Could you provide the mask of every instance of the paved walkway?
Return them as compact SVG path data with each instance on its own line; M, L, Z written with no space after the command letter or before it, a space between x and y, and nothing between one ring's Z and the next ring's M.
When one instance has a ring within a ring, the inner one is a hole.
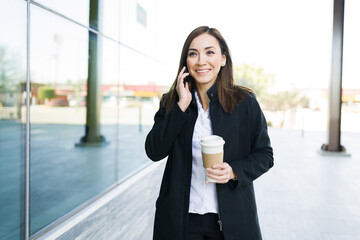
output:
M351 157L337 157L321 156L317 152L322 143L326 143L326 132L305 132L303 138L300 131L276 129L269 129L275 156L275 165L270 171L255 181L259 216L263 234L264 240L360 240L360 154L359 133L342 133L342 143L352 155Z
M323 143L327 143L327 133L320 131L308 131L303 133L298 130L279 129L271 128L269 132L274 150L275 164L271 170L255 181L255 187L260 223L264 240L360 240L360 146L359 142L360 133L343 133L342 142L352 157L335 157L318 155L318 150ZM130 240L152 240L152 223L140 238L134 238ZM159 175L162 169L148 175L148 181L160 181ZM155 197L147 200L153 204L144 203L142 208L154 210ZM137 199L141 199L142 193L138 193ZM148 182L145 178L141 182ZM119 239L110 237L109 239Z
M343 133L342 142L352 157L335 157L319 155L317 151L323 143L327 142L327 132L313 131L303 132L296 130L270 128L269 132L273 145L275 157L275 165L271 170L255 181L255 186L260 223L264 240L360 240L360 147L359 143L360 133ZM130 240L152 240L152 223L150 223L141 238L137 237ZM147 176L148 180L160 185L161 168ZM142 205L144 210L154 211L156 194ZM143 193L139 192L134 198L140 200ZM107 239L119 239L115 231L113 236ZM141 182L148 182L144 178ZM133 219L130 215L127 219ZM150 206L148 202L153 202Z

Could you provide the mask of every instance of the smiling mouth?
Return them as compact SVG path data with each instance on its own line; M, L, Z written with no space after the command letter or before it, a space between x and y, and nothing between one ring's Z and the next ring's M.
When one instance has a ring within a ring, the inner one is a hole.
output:
M200 70L196 70L197 73L205 73L210 71L210 69L202 69Z

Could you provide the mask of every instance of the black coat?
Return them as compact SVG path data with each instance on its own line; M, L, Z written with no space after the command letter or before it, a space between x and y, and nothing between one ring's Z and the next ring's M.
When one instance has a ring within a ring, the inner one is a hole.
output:
M236 174L238 181L231 180L225 184L216 184L219 208L219 215L222 222L224 236L225 240L257 240L262 239L258 220L253 181L267 171L273 166L273 153L267 131L267 123L259 105L254 95L250 96L245 93L243 101L238 104L231 114L225 113L219 103L215 84L207 93L210 99L209 107L212 124L213 134L221 136L225 140L224 151L224 161L230 165ZM153 240L185 240L187 235L189 201L192 165L192 138L194 127L198 114L194 94L193 99L188 108L184 113L176 103L166 116L164 107L161 106L154 118L155 122L146 139L145 146L147 156L155 162L168 157L161 185L159 196L156 202L156 208Z

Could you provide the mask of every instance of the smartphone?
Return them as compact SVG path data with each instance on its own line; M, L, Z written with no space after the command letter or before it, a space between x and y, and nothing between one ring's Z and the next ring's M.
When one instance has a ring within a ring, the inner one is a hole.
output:
M188 76L184 78L184 86L185 88L186 82L190 81L189 80L189 74ZM184 73L188 73L187 66L184 72Z

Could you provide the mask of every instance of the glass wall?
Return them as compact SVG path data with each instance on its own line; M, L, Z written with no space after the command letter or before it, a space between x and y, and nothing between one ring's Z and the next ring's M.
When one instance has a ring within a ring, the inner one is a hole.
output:
M120 84L121 80L120 75L124 76L127 67L121 64L121 58L126 62L131 58L135 62L141 62L145 65L152 67L154 60L139 53L136 48L124 47L119 41L120 7L118 1L92 1L88 4L75 5L69 12L66 3L60 4L54 1L46 2L38 2L42 4L31 5L31 39L31 60L30 58L32 104L30 108L31 140L30 164L31 168L30 216L31 222L30 231L31 235L36 235L75 209L118 183L148 162L143 147L145 132L139 126L140 107L143 101L132 92L124 93L126 87ZM89 19L87 25L82 18L72 16L85 16L86 12ZM47 7L57 12L49 12ZM128 79L130 83L136 79Z
M31 235L103 191L115 183L115 164L116 158L114 148L116 140L111 138L113 145L93 147L81 146L75 146L85 134L86 119L87 111L86 103L88 75L89 71L88 64L95 56L88 58L89 46L89 30L36 6L31 6L31 40L31 57L30 61L32 93L32 104L30 110L31 136L31 154L30 158L31 170L30 214L31 218ZM118 80L116 72L109 72L116 84ZM106 45L101 36L96 36L99 43ZM91 78L100 82L101 76L96 77ZM99 99L100 105L103 99ZM115 132L109 128L109 132ZM98 47L103 49L103 45ZM115 57L117 52L115 47ZM113 125L113 129L117 128Z
M24 99L26 64L26 2L22 1L12 1L0 0L0 104L0 206L0 239L19 239L23 236L24 216L24 183L23 179L25 152L25 125L21 120L25 118L26 110L24 106L25 97Z
M152 104L154 96L158 96L161 89L155 87L155 82L146 78L146 71L156 72L161 64L154 55L152 46L155 40L155 14L148 18L144 12L149 11L154 12L147 6L142 6L142 24L137 22L136 11L138 2L133 0L123 1L123 6L117 0L105 1L31 1L30 6L29 29L27 29L27 2L20 0L0 0L0 195L0 240L25 239L25 204L26 120L26 110L30 112L30 227L30 236L35 237L106 191L115 186L149 163L144 151L144 139L151 126L154 109ZM30 77L30 108L26 109L26 98L27 30L30 34ZM122 34L132 33L132 38L125 37L123 42L120 37L121 24L126 25L124 21L136 29L122 30ZM122 6L133 11L121 18ZM141 41L135 39L149 39L144 47ZM142 66L140 72L134 63ZM153 82L149 89L147 82ZM148 107L151 102L150 112Z

